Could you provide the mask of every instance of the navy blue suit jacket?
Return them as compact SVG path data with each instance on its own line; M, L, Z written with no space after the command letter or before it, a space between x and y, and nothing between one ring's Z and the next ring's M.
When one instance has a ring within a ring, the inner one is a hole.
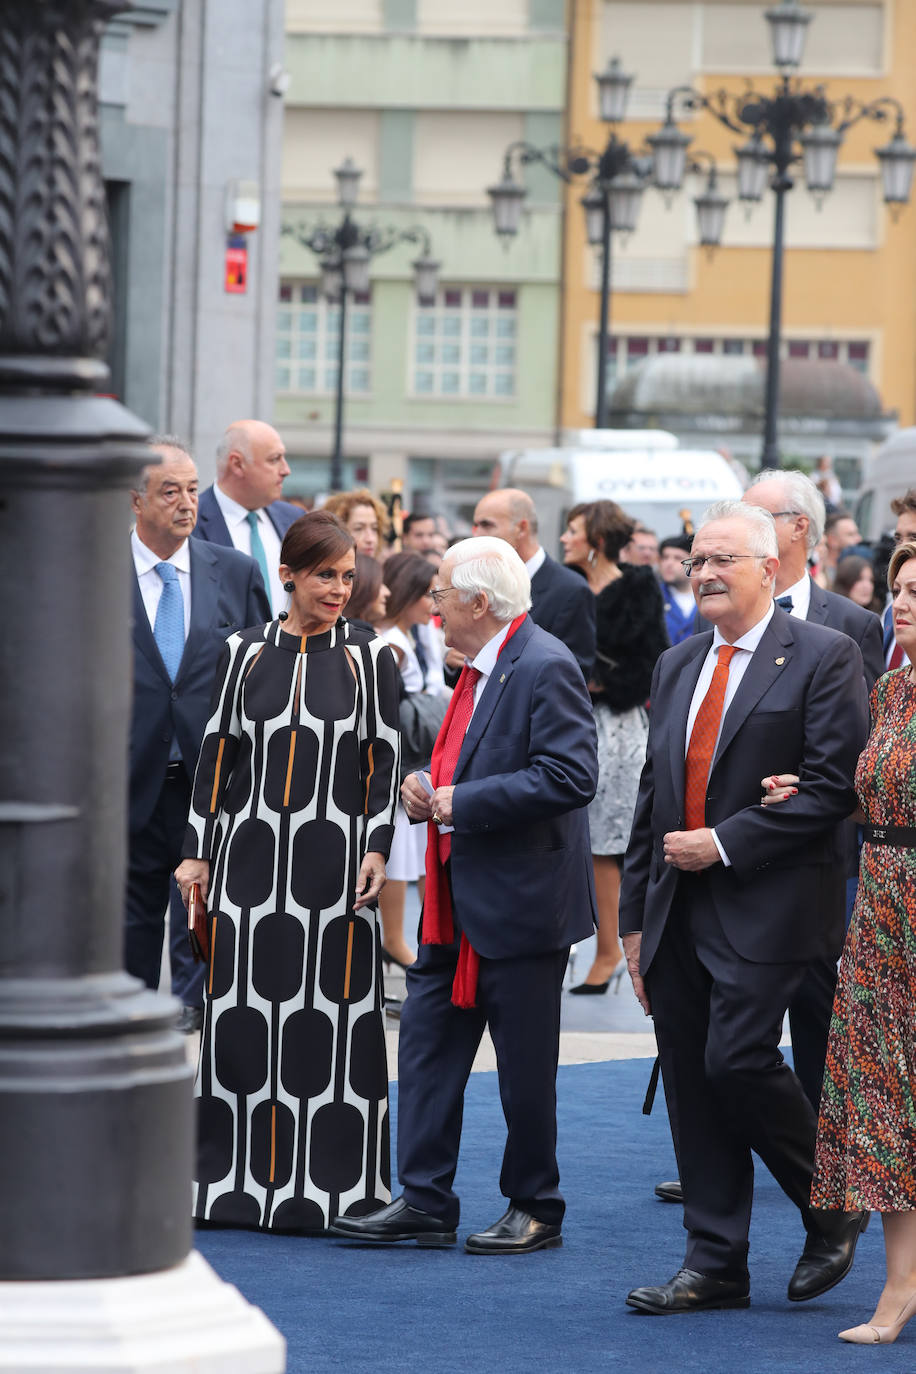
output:
M830 904L822 899L833 890L835 870L845 863L843 821L855 808L854 772L868 733L868 709L861 652L848 635L793 618L777 606L726 714L707 786L706 814L732 864L715 863L706 872L710 895L728 941L742 958L756 962L806 962L822 954L830 938ZM620 903L620 933L642 931L641 966L643 973L652 965L681 874L664 861L663 836L683 829L686 725L692 696L713 635L710 630L662 653L653 676L648 746L623 873ZM760 805L761 779L782 772L800 775L798 795L768 809Z
M200 492L198 504L198 518L192 537L215 544L233 548L233 542L221 510L217 502L212 485ZM292 523L304 514L302 508L291 503L278 500L265 507L265 511L275 528L281 540Z
M578 662L586 682L590 676L595 657L595 597L584 577L552 559L547 554L543 563L531 580L531 617L536 624L566 644Z
M129 758L129 808L131 833L140 830L150 817L162 787L174 736L177 740L189 781L193 778L202 739L211 708L211 698L217 666L229 634L270 620L271 614L260 572L253 559L233 549L224 549L190 539L191 616L188 635L175 683L171 682L154 638L135 572L133 576L133 695Z
M580 668L566 647L527 618L506 643L478 701L454 773L451 880L457 918L475 950L485 958L498 959L556 951L593 933L596 911L587 810L597 786L597 746L593 712Z

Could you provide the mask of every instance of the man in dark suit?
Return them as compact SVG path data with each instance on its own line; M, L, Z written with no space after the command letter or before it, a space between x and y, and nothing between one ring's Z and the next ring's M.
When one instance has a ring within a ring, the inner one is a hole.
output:
M715 628L663 653L654 674L648 748L621 885L620 930L635 990L644 1009L653 1016L684 1196L687 1250L683 1268L669 1283L632 1290L627 1303L649 1314L748 1305L747 1252L753 1185L753 1149L801 1212L808 1239L789 1284L790 1300L807 1300L835 1285L850 1268L863 1215L814 1211L809 1204L817 1121L813 1107L778 1049L783 1016L810 963L824 952L820 897L844 855L842 820L856 807L853 773L868 730L867 706L861 652L848 636L791 617L771 599L778 566L776 533L771 515L745 502L721 502L710 509L693 542L691 576L699 606ZM800 776L797 793L778 807L760 806L761 779L782 771Z
M477 503L472 529L474 535L498 537L511 544L524 562L531 581L531 616L535 623L565 643L579 663L585 679L589 678L595 655L595 598L584 577L551 559L537 540L538 522L534 501L521 489L500 489L489 493Z
M561 985L571 943L592 934L596 910L586 809L597 783L596 735L590 703L581 673L569 651L526 616L530 584L522 562L504 540L474 537L451 548L440 568L433 595L441 609L446 642L468 659L432 756L430 794L415 773L402 784L402 799L413 822L432 820L427 857L427 880L418 960L407 971L408 996L400 1019L398 1169L404 1195L371 1216L337 1218L334 1233L377 1243L414 1239L424 1246L454 1244L460 1203L452 1187L458 1159L464 1090L484 1028L488 1024L496 1052L502 1103L508 1129L500 1185L510 1207L496 1223L466 1240L469 1253L514 1255L560 1244L564 1208L556 1156L556 1079Z
M155 989L159 985L165 911L169 901L170 875L180 859L194 770L210 707L210 698L219 658L229 634L271 618L259 569L247 555L190 539L199 507L197 470L188 451L173 437L150 440L151 449L162 461L145 468L131 499L136 525L131 537L134 568L133 645L134 686L129 758L129 837L125 956L127 970ZM199 985L183 990L183 1029L193 1029L200 993ZM181 906L175 941L187 946L186 916Z
M275 429L262 421L244 420L232 424L225 432L217 448L217 482L200 493L197 525L194 531L195 538L238 550L253 557L260 568L274 616L282 610L287 599L278 574L282 539L290 525L303 514L303 508L281 500L284 479L290 474L282 439Z

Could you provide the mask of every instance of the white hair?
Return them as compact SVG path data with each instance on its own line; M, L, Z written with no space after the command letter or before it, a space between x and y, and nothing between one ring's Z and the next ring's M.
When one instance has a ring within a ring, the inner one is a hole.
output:
M740 500L723 500L715 503L706 510L699 525L697 534L706 526L714 522L727 519L741 520L749 527L748 548L752 555L760 558L778 557L778 542L773 515L768 511Z
M757 485L764 482L778 483L785 494L784 499L787 511L805 515L808 519L808 528L806 536L806 548L810 554L823 536L826 513L824 498L812 480L799 469L762 469L752 480L747 490L751 490Z
M451 569L451 585L457 589L463 602L468 604L479 592L487 595L490 611L497 620L508 621L527 611L531 605L529 576L522 560L514 548L503 539L487 536L479 536L463 540L450 547L445 558Z

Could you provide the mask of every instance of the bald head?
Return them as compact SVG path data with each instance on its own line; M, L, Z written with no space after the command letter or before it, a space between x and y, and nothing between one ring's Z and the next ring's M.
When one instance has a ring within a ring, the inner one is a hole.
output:
M472 530L474 536L489 536L502 539L516 550L523 562L527 562L538 550L537 530L538 526L536 509L530 496L520 489L506 488L490 492L479 501L475 510Z
M225 493L248 510L260 509L281 498L284 479L290 472L282 439L274 428L265 422L254 420L242 420L233 423L226 430L217 447L217 466L218 484Z

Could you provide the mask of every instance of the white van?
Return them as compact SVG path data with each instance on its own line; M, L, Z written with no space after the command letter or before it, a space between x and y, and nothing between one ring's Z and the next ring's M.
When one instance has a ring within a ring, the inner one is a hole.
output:
M531 495L538 512L540 540L547 550L556 554L569 509L578 503L608 498L618 503L628 515L654 531L660 539L681 533L685 522L695 524L713 501L742 498L743 486L723 457L714 451L677 449L677 439L660 431L620 431L630 440L628 447L578 447L508 452L502 455L502 485L521 488ZM639 442L651 437L651 445Z
M897 518L891 510L890 502L916 486L916 426L900 430L878 448L867 464L865 479L856 499L854 514L862 537L869 542L877 542L883 533L894 528Z

